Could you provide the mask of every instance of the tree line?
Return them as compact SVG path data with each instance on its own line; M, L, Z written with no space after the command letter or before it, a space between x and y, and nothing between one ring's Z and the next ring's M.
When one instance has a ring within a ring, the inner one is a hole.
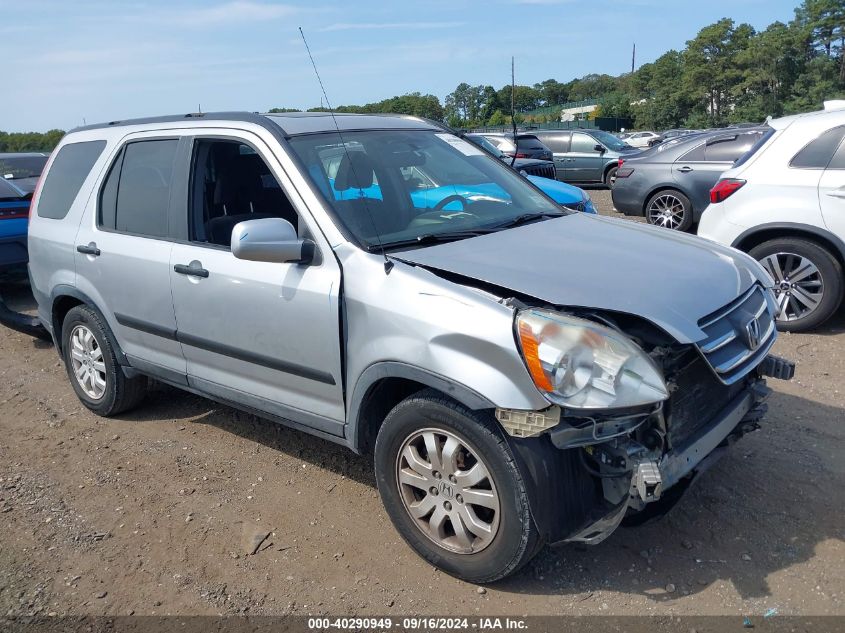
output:
M736 122L762 122L768 115L777 116L819 109L825 99L845 98L845 0L803 0L788 23L775 22L759 32L750 25L725 18L703 28L681 51L670 50L653 62L621 75L591 74L563 83L551 78L533 85L516 85L513 94L516 123L558 121L562 104L596 98L601 104L592 115L632 119L636 128L653 129L714 127ZM334 109L338 112L407 114L443 121L455 128L510 124L512 86L472 85L463 81L441 102L438 96L416 92L362 105L343 105ZM55 129L45 133L0 133L0 152L49 151L57 144L64 132ZM270 112L298 111L290 108L273 108ZM327 111L326 107L314 107L308 111Z
M701 29L683 50L670 50L654 61L622 75L592 74L563 83L553 78L531 85L515 85L512 100L518 123L558 121L562 104L598 98L601 106L591 115L632 119L636 128L713 127L738 122L763 122L764 118L818 109L824 100L845 97L845 0L805 0L794 10L794 18L787 23L776 21L760 32L750 25L725 18ZM392 112L429 117L459 128L510 124L512 86L472 85L463 81L441 102L434 96L415 93L361 106L340 106L338 112Z

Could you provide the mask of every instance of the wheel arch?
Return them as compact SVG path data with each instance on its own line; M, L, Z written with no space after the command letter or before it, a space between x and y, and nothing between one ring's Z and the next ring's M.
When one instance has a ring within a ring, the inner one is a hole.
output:
M492 409L496 406L486 398L470 388L455 382L443 376L409 364L391 361L383 361L369 366L358 379L349 402L346 433L347 441L352 449L358 453L367 453L372 451L378 430L388 413L400 402L412 394L427 388L432 388L472 410Z
M53 330L53 338L55 346L60 356L63 356L61 335L63 322L68 312L76 306L85 305L98 313L107 326L108 322L103 312L89 296L74 287L65 285L59 285L54 288L51 299L51 323ZM119 364L126 367L130 366L122 349L109 326L105 331Z
M845 270L845 242L827 230L815 226L797 223L770 223L750 228L739 235L730 246L746 252L765 242L779 238L798 237L806 239L828 249Z
M646 218L648 204L652 197L659 193L666 191L672 191L677 192L685 196L689 201L694 218L696 211L692 199L689 193L682 188L674 184L663 183L654 187L646 193L643 200L642 207L642 216Z

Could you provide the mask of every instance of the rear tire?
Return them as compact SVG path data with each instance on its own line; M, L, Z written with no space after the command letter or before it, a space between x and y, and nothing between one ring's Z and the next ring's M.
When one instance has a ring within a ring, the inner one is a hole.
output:
M691 201L680 191L670 189L659 191L649 198L645 208L646 221L650 224L679 231L686 232L693 226L693 211Z
M375 447L375 470L378 487L385 508L398 532L417 553L433 565L456 577L475 583L493 582L516 572L536 554L543 542L530 514L526 483L506 441L490 415L472 411L433 390L424 390L402 401L390 412L379 430Z
M751 249L748 253L763 266L775 280L775 289L780 311L777 316L777 326L780 331L801 332L818 327L834 314L842 301L843 293L843 268L831 252L816 242L797 238L779 238L765 242Z
M604 183L608 188L612 189L615 183L616 176L618 169L617 165L609 169L605 174Z
M63 355L69 379L74 390L82 403L93 412L106 417L115 415L135 407L143 398L147 390L148 379L142 376L127 378L117 360L111 341L110 330L100 314L86 305L79 305L70 310L63 321L61 337Z

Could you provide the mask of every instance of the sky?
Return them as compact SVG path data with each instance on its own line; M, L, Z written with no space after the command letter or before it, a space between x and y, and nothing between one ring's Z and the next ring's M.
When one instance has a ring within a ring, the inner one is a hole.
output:
M0 131L39 131L134 117L202 111L246 110L263 112L273 107L307 108L321 105L321 92L297 28L303 28L332 105L361 104L415 91L443 98L461 82L501 86L510 83L510 57L515 56L517 84L532 84L550 78L563 82L590 73L620 74L630 69L632 43L637 42L637 65L652 61L671 48L681 49L701 28L725 16L761 29L776 20L789 21L799 0L445 0L376 2L363 0L0 0L0 57L3 61L0 100Z

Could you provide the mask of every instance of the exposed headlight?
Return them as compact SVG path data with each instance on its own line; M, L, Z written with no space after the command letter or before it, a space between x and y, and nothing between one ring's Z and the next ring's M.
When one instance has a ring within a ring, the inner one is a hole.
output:
M542 309L529 309L518 313L516 321L517 336L527 368L537 388L552 402L561 406L577 409L596 409L629 407L657 403L668 398L668 390L658 367L637 345L615 330L589 321Z

